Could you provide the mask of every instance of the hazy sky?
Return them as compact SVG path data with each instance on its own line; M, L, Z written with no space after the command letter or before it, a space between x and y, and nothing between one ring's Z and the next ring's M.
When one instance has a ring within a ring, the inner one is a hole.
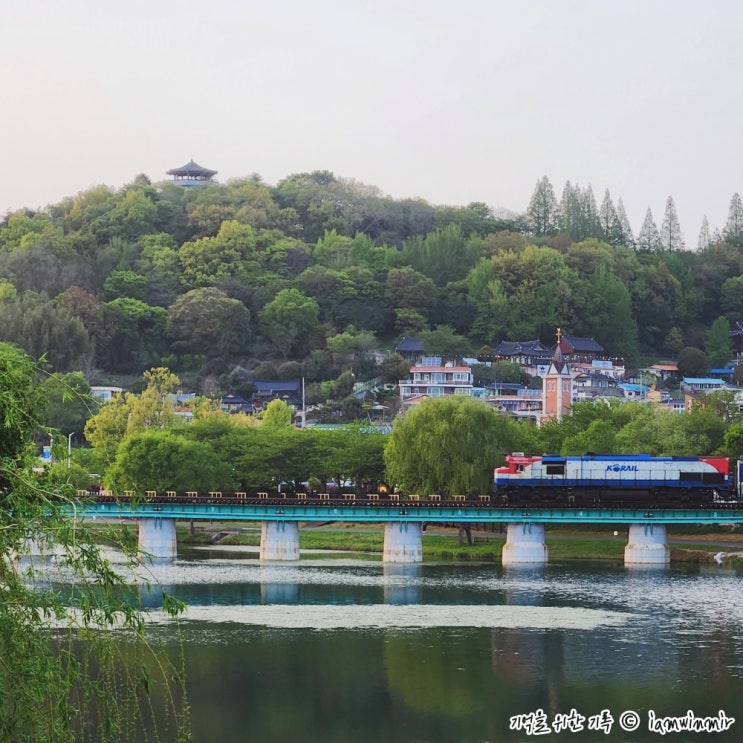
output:
M420 197L434 204L464 205L474 200L523 212L538 179L547 174L559 198L565 181L592 186L599 204L607 187L616 202L621 196L636 235L649 205L659 228L667 197L672 194L689 247L695 247L704 213L713 227L724 227L731 195L742 190L741 145L743 138L743 4L738 0L363 0L177 0L2 0L0 7L0 215L16 208L44 206L100 183L118 188L144 172L155 182L190 159L217 171L220 182L258 172L270 185L293 173L322 169L375 186L394 198Z

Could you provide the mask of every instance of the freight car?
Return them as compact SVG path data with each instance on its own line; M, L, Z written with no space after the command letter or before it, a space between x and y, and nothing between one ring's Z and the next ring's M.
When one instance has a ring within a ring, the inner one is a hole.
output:
M612 506L685 507L703 506L727 500L732 494L729 459L725 457L652 457L646 454L565 456L551 455L536 456L514 453L505 457L506 466L494 469L494 486L496 497L503 504Z

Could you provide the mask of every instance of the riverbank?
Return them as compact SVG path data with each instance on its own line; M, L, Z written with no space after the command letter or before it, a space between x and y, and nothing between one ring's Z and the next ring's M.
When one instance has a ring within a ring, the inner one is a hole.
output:
M551 561L587 560L623 562L628 530L608 529L604 530L572 529L549 529L546 533L546 541ZM689 564L719 564L743 570L743 534L717 529L703 533L687 529L682 533L669 533L670 558L672 563ZM506 533L487 530L472 530L473 544L459 539L458 529L429 525L423 535L422 545L424 558L439 560L500 561ZM384 539L381 527L356 524L307 524L300 527L300 548L308 550L329 550L382 554ZM178 526L178 540L180 544L203 545L251 546L256 548L260 543L260 526L236 527L232 523L219 524L197 525L193 531L184 526Z

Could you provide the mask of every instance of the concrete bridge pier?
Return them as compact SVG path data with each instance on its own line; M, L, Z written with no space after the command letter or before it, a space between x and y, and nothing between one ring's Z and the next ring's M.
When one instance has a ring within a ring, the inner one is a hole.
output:
M630 524L628 542L625 548L624 559L625 565L664 565L670 563L670 550L667 543L666 524L661 524L647 523L643 524Z
M403 521L401 522L386 522L384 532L383 561L390 563L417 563L422 562L422 522L413 522Z
M298 521L262 521L261 531L260 554L260 560L291 561L298 561L300 558Z
M28 557L45 557L62 555L64 551L60 546L51 541L47 540L42 537L38 538L29 537L23 541L20 547L20 552L15 556Z
M526 522L520 523L509 523L507 527L507 539L502 551L502 565L527 564L543 564L548 562L548 550L545 543L545 525Z
M177 555L177 547L175 519L155 517L139 520L139 528L138 545L140 552L145 553L147 558L154 559L175 559Z

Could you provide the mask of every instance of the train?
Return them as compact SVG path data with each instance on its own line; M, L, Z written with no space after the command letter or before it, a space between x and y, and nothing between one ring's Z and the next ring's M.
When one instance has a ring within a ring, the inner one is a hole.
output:
M232 503L257 503L268 506L280 506L292 502L323 507L365 505L412 508L456 503L458 508L521 507L569 507L690 508L712 506L719 508L738 508L743 502L743 457L731 468L731 459L722 456L678 457L655 457L645 454L586 454L582 456L534 455L515 452L505 456L505 465L493 469L493 486L485 493L422 495L403 493L384 483L359 487L332 486L322 493L292 487L242 492L177 492L173 490L113 493L96 486L78 492L78 496L91 496L98 500L143 501L154 503L209 503L225 505Z
M581 456L544 455L536 456L515 452L505 457L505 466L494 469L494 488L496 499L505 505L569 505L600 506L695 507L731 502L736 499L735 474L731 472L729 458L721 456L679 457L655 457L645 454L588 454ZM736 471L740 473L740 462Z

